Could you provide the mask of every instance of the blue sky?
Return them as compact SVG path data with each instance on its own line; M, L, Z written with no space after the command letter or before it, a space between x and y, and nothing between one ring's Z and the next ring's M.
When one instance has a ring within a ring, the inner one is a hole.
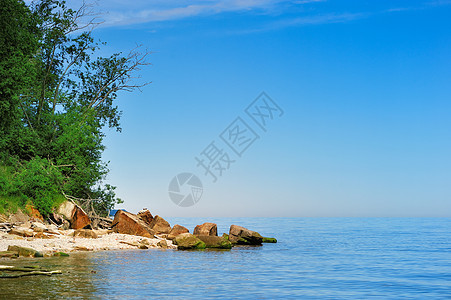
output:
M133 212L145 207L162 216L237 216L451 216L451 55L451 1L239 1L98 1L104 22L93 34L108 43L102 54L131 50L139 43L153 52L149 59L152 65L141 70L142 81L153 81L140 92L120 94L117 104L123 111L121 135L107 129L105 159L110 161L109 183L118 186L117 193L126 202L121 206ZM167 187L173 176L183 172L195 173L203 183L203 196L193 207L179 207L170 200ZM259 138L239 158L221 141L220 135L239 116L258 134ZM265 133L243 111L263 90L283 109L284 115L271 120ZM213 141L235 161L215 182L197 165L196 159Z

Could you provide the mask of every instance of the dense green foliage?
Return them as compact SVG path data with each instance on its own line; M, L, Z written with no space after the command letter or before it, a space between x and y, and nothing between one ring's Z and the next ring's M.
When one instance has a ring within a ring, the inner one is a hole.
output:
M90 15L86 5L77 10L68 9L62 0L42 0L27 6L20 0L3 0L0 9L0 210L31 202L44 214L49 214L54 206L60 201L63 193L79 198L96 199L96 207L100 213L105 213L121 200L114 195L114 187L102 183L108 171L106 164L101 161L101 154L104 149L102 128L106 126L120 131L120 112L114 104L118 91L130 91L140 86L129 83L133 73L144 63L144 55L134 52L127 56L117 54L104 58L94 55L102 44L94 41L90 29L93 24L92 20L80 25L84 18Z

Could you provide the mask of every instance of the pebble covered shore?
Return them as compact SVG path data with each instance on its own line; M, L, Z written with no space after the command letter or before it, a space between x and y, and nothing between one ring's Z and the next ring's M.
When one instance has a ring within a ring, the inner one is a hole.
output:
M148 248L161 248L158 244L162 240L166 241L168 248L175 248L170 240L151 238L147 238L143 237L117 233L106 233L98 232L98 238L72 237L74 230L61 230L58 235L52 235L52 238L45 239L29 237L23 237L2 232L0 232L0 251L6 251L11 245L31 248L44 254L51 254L57 252L90 251L115 250L122 249L137 249L144 246Z

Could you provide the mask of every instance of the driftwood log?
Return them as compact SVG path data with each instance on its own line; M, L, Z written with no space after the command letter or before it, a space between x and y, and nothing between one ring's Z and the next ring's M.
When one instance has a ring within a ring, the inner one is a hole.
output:
M0 223L0 230L4 231L9 232L13 226L13 224L8 222L4 222L6 223Z
M16 267L14 266L0 265L0 278L17 278L27 276L41 275L50 276L54 274L62 274L62 270L54 270L52 271L39 268L41 267L35 266Z

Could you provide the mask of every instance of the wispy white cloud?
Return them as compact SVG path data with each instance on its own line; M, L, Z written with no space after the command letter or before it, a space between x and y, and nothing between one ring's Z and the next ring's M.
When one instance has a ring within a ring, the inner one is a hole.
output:
M170 1L153 3L150 10L148 2L134 3L130 9L110 9L108 7L102 7L102 9L109 12L105 16L105 25L110 26L125 25L183 19L189 17L215 15L220 13L259 10L265 10L282 1L272 0L235 0L217 1L213 0L193 1ZM112 6L119 6L119 0L116 0ZM127 1L123 1L123 7L129 7Z
M367 16L367 13L342 13L340 14L330 14L313 16L303 17L299 17L291 19L286 20L279 22L279 26L282 27L301 25L312 25L317 24L334 23L338 23L350 21L362 18Z
M286 27L331 23L345 22L382 13L393 13L435 6L447 5L451 4L451 0L432 0L410 7L396 6L396 1L390 3L393 7L379 7L378 11L358 12L366 9L366 5L353 6L357 12L342 13L336 4L323 10L324 6L319 4L325 2L327 6L327 0L199 0L109 0L107 1L97 1L104 20L103 27L111 27L179 20L194 17L201 17L217 15L225 13L238 12L258 13L270 16L261 25L259 29L245 29L241 32L253 32L269 30ZM75 8L79 6L85 0L67 0L68 5ZM281 21L276 16L282 14L286 15ZM345 5L342 9L350 7Z
M369 15L366 13L344 13L340 14L328 14L312 16L298 17L292 18L271 22L259 28L243 30L228 32L231 34L246 34L262 32L281 29L283 28L292 27L312 25L328 24L335 23L340 23L347 22L358 19L363 18Z
M103 26L120 26L144 23L168 21L200 16L207 16L230 12L270 12L277 9L280 4L300 5L306 5L311 3L322 2L327 0L300 0L296 1L278 0L197 0L193 1L183 0L155 0L151 1L145 0L136 0L132 1L126 0L111 0L107 1L98 2L99 8L103 13L104 22ZM77 7L84 1L80 0L67 0L68 4L72 7Z

